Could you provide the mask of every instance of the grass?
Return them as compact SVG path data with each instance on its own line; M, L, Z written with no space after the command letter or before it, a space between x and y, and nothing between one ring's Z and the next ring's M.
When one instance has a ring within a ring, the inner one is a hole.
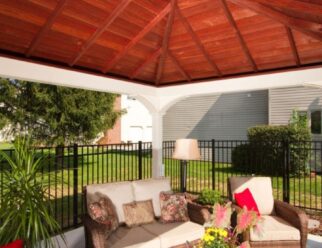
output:
M74 182L77 186L78 206L79 213L82 213L82 187L88 184L140 179L139 178L138 169L139 168L137 151L120 152L116 150L98 149L100 150L90 148L85 151L79 149L77 153L86 155L79 155L77 158L78 167L74 167L74 158L72 153L65 151L65 155L64 159L56 160L53 150L45 150L41 153L49 156L44 162L43 172L38 175L46 183L50 186L48 191L50 194L55 216L62 226L66 228L72 226L73 212L73 208ZM187 190L193 192L199 192L205 188L214 188L220 191L223 195L227 195L227 178L233 175L243 175L243 173L237 172L229 163L218 163L214 164L215 175L212 175L212 163L197 161L189 163L188 167ZM302 207L310 207L322 209L322 199L321 195L322 185L322 179L320 174L313 178L307 177L290 179L290 202L295 205ZM165 159L165 176L171 176L172 189L176 190L180 190L180 165L177 160ZM150 153L146 153L142 158L143 171L142 179L151 177L152 171L151 165L152 163ZM272 178L275 199L282 199L282 194L283 178L279 176ZM0 164L0 186L1 184L3 170L5 166Z
M9 149L13 148L12 147L12 144L10 143L4 142L0 142L0 150Z

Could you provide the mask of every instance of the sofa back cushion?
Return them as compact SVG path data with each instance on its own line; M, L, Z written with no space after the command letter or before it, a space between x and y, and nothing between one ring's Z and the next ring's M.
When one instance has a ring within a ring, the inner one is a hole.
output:
M96 184L88 185L86 188L87 206L92 203L98 201L102 194L107 196L111 200L115 207L119 222L121 223L125 221L123 209L123 204L129 203L135 201L132 189L132 183L130 182L114 182L116 183Z
M234 201L234 194L239 193L243 191L247 188L250 190L257 205L260 215L269 215L273 214L274 210L274 201L272 188L271 177L231 177L229 179L231 194Z
M171 189L170 183L170 179L166 178L161 178L163 179L151 179L135 181L132 182L135 201L142 201L152 199L154 213L156 217L160 217L161 215L160 201L159 196L161 191L170 191Z

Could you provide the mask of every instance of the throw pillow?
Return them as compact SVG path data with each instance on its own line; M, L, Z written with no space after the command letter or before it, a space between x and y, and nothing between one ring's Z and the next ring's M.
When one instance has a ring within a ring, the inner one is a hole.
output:
M242 207L247 206L245 207L249 210L252 210L256 212L257 212L258 215L260 215L257 204L256 203L251 192L247 187L245 190L239 193L235 193L234 195L236 202L238 206Z
M113 231L118 228L119 224L117 215L116 210L113 203L112 202L107 196L100 194L99 199L95 202L93 202L88 205L88 213L92 219L101 224L107 225L106 226L108 231Z
M3 246L0 246L0 248L23 248L23 241L21 240L16 240L12 242Z
M187 204L185 197L185 195L181 193L177 193L161 192L160 195L160 200L161 214L160 221L163 223L180 222L189 221L188 211Z
M154 221L154 211L153 206L152 199L149 199L149 200L133 202L125 204L123 204L123 207L125 219L125 224L129 227L131 227L150 223Z

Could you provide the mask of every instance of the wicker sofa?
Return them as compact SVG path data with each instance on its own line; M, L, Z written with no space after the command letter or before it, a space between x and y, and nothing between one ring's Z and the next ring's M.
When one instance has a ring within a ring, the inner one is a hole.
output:
M156 248L160 247L165 248L172 247L176 247L187 242L195 241L201 238L204 232L203 226L192 221L163 224L156 221L150 224L146 224L130 228L122 225L106 239L104 232L104 225L98 223L93 220L86 214L83 219L85 230L87 247L106 248L119 248L123 247L134 248ZM171 191L169 179L152 179L127 182L122 182L88 185L84 190L86 202L95 200L95 193L107 195L114 204L120 224L124 223L125 219L122 207L123 204L135 201L140 201L152 199L155 216L159 217L161 212L160 208L159 195L161 191ZM193 205L189 205L188 212L190 208L192 214L191 219L196 220L200 223L203 223L204 213L200 213L195 209Z
M234 194L242 192L247 188L250 189L257 204L263 220L261 224L261 233L257 234L252 230L243 233L243 241L249 241L251 247L273 247L306 248L308 229L308 218L305 213L305 212L291 205L281 201L273 199L273 195L271 178L267 177L232 177L228 179L228 191L230 200L234 201ZM241 210L236 204L234 207L237 212Z

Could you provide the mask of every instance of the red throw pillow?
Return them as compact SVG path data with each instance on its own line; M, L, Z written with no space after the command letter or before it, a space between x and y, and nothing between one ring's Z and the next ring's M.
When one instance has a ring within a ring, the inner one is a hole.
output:
M238 206L242 207L247 206L245 207L249 210L252 210L256 212L257 212L258 215L260 215L257 205L250 190L247 187L245 190L239 193L235 193L234 195L236 202Z
M12 242L3 246L0 246L0 248L23 248L23 241L21 240L16 240Z

